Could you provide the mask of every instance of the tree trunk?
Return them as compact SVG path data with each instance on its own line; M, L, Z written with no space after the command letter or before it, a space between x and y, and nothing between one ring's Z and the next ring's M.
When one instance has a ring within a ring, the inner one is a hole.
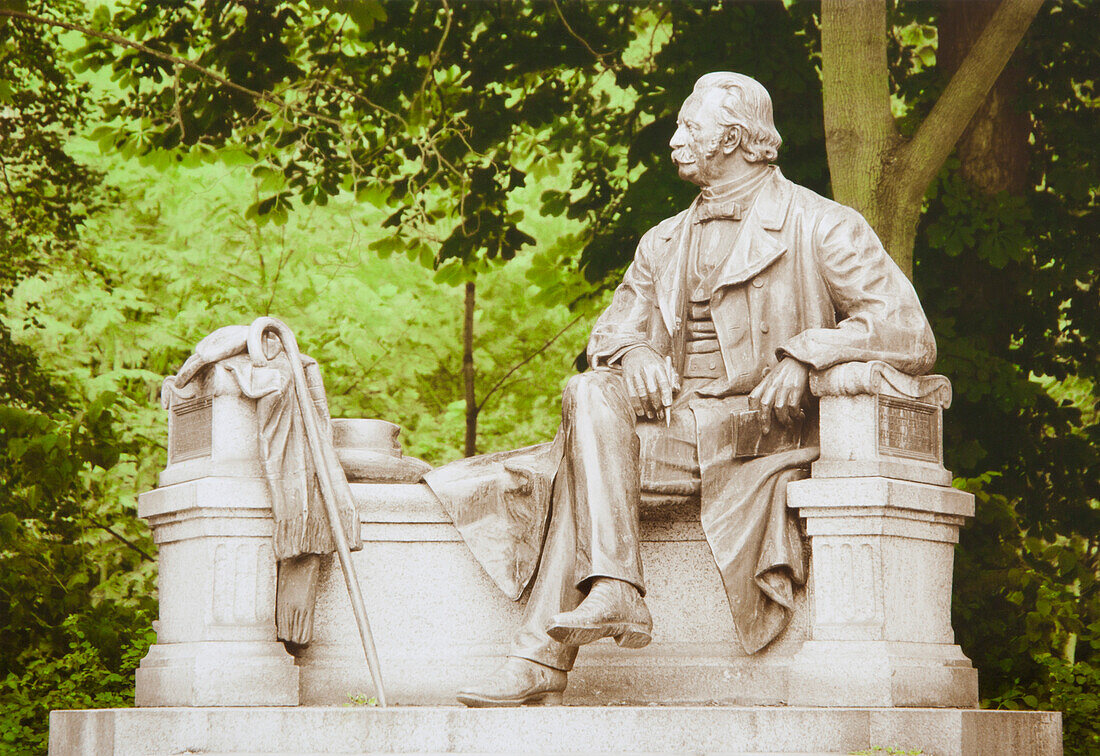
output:
M463 372L465 400L465 457L477 455L477 424L479 411L475 393L475 370L473 353L474 341L474 316L476 300L476 284L470 280L465 286L464 320L463 333Z
M1011 59L967 127L957 145L961 176L972 186L989 195L1005 191L1014 195L1021 195L1026 187L1029 154L1027 143L1031 131L1027 113L1015 105L1023 73L1015 59ZM968 2L945 2L940 16L937 66L943 70L945 79L950 78L959 68L966 55L997 8L998 0L972 0Z
M826 142L834 199L858 209L873 227L889 253L907 275L912 276L913 245L924 194L967 127L1039 9L1043 0L1002 0L991 13L980 34L966 50L942 95L910 141L899 136L891 114L886 49L886 0L822 0L822 65Z
M897 197L883 196L887 192L892 193L897 187L884 179L901 139L897 131L891 111L887 61L887 17L885 0L824 0L822 7L822 69L826 144L834 200L859 210L877 232L887 250L908 274L911 269L912 240L906 249L904 235L898 233L898 215L913 215L913 208L898 208Z

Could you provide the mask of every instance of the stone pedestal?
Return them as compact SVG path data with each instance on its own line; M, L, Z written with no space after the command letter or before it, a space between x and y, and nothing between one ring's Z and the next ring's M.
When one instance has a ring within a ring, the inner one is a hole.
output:
M791 704L814 706L864 706L977 707L977 672L955 643L950 618L953 553L959 529L974 512L973 496L950 487L951 474L942 467L941 412L950 402L950 386L940 375L911 379L881 364L853 363L813 376L811 388L821 399L821 458L813 467L813 477L788 486L788 506L798 509L810 537L816 590L812 602L810 638L791 661Z
M354 484L365 549L353 555L381 656L391 709L347 705L372 693L341 575L330 557L322 564L314 643L293 659L275 639L273 523L259 463L252 403L239 397L229 374L216 367L195 395L170 404L170 455L158 488L138 502L159 543L161 613L157 641L137 671L137 709L52 712L49 752L54 756L201 753L286 755L386 752L490 753L713 752L736 754L834 754L891 749L945 756L1060 755L1062 718L1056 712L978 711L976 673L954 642L950 621L952 551L960 525L973 513L973 497L951 488L940 450L940 414L951 398L945 378L910 378L873 365L847 365L812 377L812 389L821 397L822 453L811 478L788 486L788 503L803 517L812 548L809 588L796 594L795 616L784 634L760 654L746 656L737 643L721 581L699 524L697 507L642 511L642 549L655 624L653 644L628 652L605 640L584 649L571 676L565 706L467 710L450 704L457 689L484 676L505 654L523 607L506 599L483 573L426 485Z
M423 484L351 484L362 522L363 550L352 554L369 612L390 702L400 705L454 705L457 691L480 681L504 660L524 606L505 597L480 567L430 490ZM784 704L788 699L787 664L808 636L808 592L797 592L794 617L783 635L759 654L747 656L737 640L721 579L700 525L698 504L646 507L641 514L642 557L650 593L646 600L654 616L653 642L646 649L624 650L608 639L583 647L570 678L565 700L568 705L646 704ZM343 578L335 559L328 556L321 567L314 642L298 654L302 705L341 705L373 691L354 626Z
M188 398L168 397L170 419L169 465L161 476L161 487L139 497L139 515L148 520L158 547L160 614L156 627L158 639L136 671L136 705L143 706L293 706L298 704L298 669L275 635L274 621L276 566L272 545L273 522L267 485L259 470L253 403L239 397L233 378L217 365Z

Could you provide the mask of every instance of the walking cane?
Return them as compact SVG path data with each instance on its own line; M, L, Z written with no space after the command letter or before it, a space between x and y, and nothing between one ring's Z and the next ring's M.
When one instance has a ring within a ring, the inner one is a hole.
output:
M326 512L355 617L367 663L380 705L387 706L377 654L365 608L360 586L356 576L346 538L340 523L327 460L322 452L319 423L306 380L296 339L288 326L277 318L261 317L252 322L247 341L248 352L255 366L264 366L270 358L265 352L263 342L265 335L270 331L278 338L290 362L298 404L303 418L308 443L317 467Z

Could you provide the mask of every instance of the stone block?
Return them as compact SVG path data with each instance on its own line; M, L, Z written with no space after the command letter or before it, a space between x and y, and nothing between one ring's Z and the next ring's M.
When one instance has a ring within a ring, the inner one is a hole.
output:
M879 476L949 486L952 475L943 467L942 446L942 411L951 404L951 384L942 376L907 376L881 362L845 363L830 369L811 374L811 391L819 397L821 457L811 466L814 478Z
M136 672L135 705L142 706L297 706L299 679L294 660L279 643L263 642L219 641L211 642L158 643L152 647Z
M50 726L50 756L165 756L183 753L307 756L314 754L410 753L638 753L788 754L842 754L888 748L921 752L927 756L1055 756L1061 755L1061 715L1053 712L1021 712L942 709L911 709L690 706L566 706L468 710L456 707L388 707L200 708L130 709L52 712Z
M977 672L956 645L876 641L830 641L810 640L803 645L791 664L791 704L798 706L840 707L847 706L925 707L977 708L978 703Z
M155 489L139 497L139 515L148 520L159 548L158 589L160 600L157 641L137 669L135 699L138 706L293 705L298 704L298 669L282 644L276 640L274 618L276 566L272 546L273 523L264 479L203 477Z
M953 548L965 516L973 513L973 496L955 489L881 478L802 480L788 485L788 505L799 510L811 540L818 590L815 596L812 638L819 640L875 640L922 643L954 643L950 620Z
M163 399L168 411L168 464L159 477L159 485L163 487L203 477L239 477L264 479L259 453L255 401L242 396L236 380L223 364L216 364L193 380L188 389L189 399L172 395Z
M522 604L508 600L480 568L428 488L422 485L352 484L360 508L364 550L353 555L378 649L389 699L400 704L452 704L459 689L480 679L503 660L521 616ZM570 677L567 704L702 702L781 704L787 700L787 663L808 636L807 592L800 591L794 620L783 636L759 655L747 657L738 643L720 576L701 529L697 504L645 509L642 522L642 554L654 624L653 644L643 650L621 650L609 639L584 648ZM343 577L333 558L327 558L322 569L314 643L298 655L302 704L341 704L357 694L371 695L372 687L355 632Z
M959 528L973 512L973 496L953 488L879 477L861 478L806 479L788 485L788 505L799 510L811 540L816 590L813 596L810 636L791 663L791 704L814 706L918 706L977 707L977 673L955 643L950 620L953 553Z

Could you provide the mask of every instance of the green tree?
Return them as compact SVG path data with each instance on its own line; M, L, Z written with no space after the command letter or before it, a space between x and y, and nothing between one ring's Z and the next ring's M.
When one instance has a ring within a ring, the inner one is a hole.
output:
M909 119L912 136L902 136L891 108L887 0L822 0L821 23L822 71L826 141L834 199L857 209L866 217L890 253L908 275L912 276L912 251L923 198L975 112L980 107L1039 8L1043 0L1002 0L966 51L956 48L956 68L927 114L918 124Z
M0 596L0 670L0 750L18 753L45 748L45 717L49 705L75 706L89 699L64 679L70 672L98 677L101 698L118 704L129 687L127 655L136 637L130 628L146 626L153 604L147 582L135 594L128 591L128 577L151 565L148 541L139 535L131 514L102 499L101 477L128 449L115 424L115 399L109 392L87 398L42 364L36 352L14 338L6 318L0 318ZM65 153L66 140L85 122L91 107L87 88L72 81L57 33L1 21L0 26L0 250L0 299L7 300L18 284L54 266L79 264L75 246L82 222L105 201L98 174ZM76 15L80 9L76 3L57 3L59 10Z
M438 270L443 280L464 284L463 377L466 411L466 452L475 452L478 414L488 395L477 397L473 353L477 274L494 261L507 261L534 239L519 227L525 217L509 196L555 163L585 135L562 124L585 121L593 101L573 96L589 86L589 57L570 38L558 5L509 3L506 9L481 3L270 2L247 8L224 0L195 6L124 3L116 13L96 12L94 29L58 18L22 14L21 21L80 29L90 37L78 66L109 66L124 91L104 112L116 124L99 131L99 137L127 155L169 150L174 160L226 149L255 164L254 173L267 180L249 215L281 224L294 203L323 205L343 190L391 208L383 225L394 231L375 245L382 253L402 252ZM599 42L622 46L630 39L632 8L611 4L584 6L573 23L596 34Z
M1068 2L1044 6L1016 55L965 132L948 170L933 185L918 233L916 282L923 292L941 342L941 369L954 379L957 399L949 414L948 443L955 452L956 466L980 500L976 524L962 532L955 603L960 640L979 667L983 695L994 705L1064 710L1066 753L1092 753L1100 747L1096 725L1100 684L1096 674L1100 619L1100 474L1096 346L1100 319L1095 252L1097 233L1095 132L1098 109L1090 72L1098 63L1095 46L1086 41L1097 33L1095 11L1086 3ZM939 19L939 59L949 73L958 61L957 47L965 47L993 10L990 3L973 3L962 9L949 4Z

